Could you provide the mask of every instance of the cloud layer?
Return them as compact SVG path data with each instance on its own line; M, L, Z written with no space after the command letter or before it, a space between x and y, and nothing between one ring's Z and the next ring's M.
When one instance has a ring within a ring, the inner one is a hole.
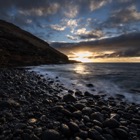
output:
M66 42L65 47L70 49L72 45L67 42L76 42L72 48L80 49L82 48L86 49L87 48L97 50L99 49L93 45L93 41L99 42L103 39L117 36L122 35L127 35L127 34L140 32L140 0L40 0L42 1L36 0L6 0L4 1L0 1L0 19L2 19L11 22L32 33L48 42L62 42L60 41ZM138 45L134 46L128 45L128 47L121 45L121 48L114 45L113 49L107 46L103 47L102 44L99 48L101 51L101 48L104 53L97 54L95 57L117 57L138 56L140 55Z

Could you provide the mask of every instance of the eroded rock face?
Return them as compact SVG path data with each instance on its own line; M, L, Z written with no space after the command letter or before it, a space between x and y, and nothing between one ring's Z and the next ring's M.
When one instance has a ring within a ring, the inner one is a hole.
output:
M0 20L0 66L15 66L34 65L44 64L57 63L68 63L68 57L60 52L51 47L50 46L49 44L33 35L29 33L10 23Z

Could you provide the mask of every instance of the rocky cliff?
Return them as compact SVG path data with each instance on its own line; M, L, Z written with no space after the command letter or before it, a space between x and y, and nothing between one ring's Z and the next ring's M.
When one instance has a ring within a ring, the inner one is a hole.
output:
M62 63L67 63L68 61L68 57L60 52L51 47L49 44L33 35L31 33L27 32L12 24L2 20L0 20L0 67L7 66L17 66L36 65L43 64Z

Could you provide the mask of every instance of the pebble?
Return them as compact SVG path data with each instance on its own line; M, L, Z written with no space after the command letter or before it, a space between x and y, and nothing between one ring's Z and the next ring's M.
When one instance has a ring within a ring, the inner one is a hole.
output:
M61 124L61 129L62 133L66 136L70 136L71 134L71 132L68 126L69 125L63 124Z
M110 119L108 119L103 122L103 126L105 127L114 128L119 127L119 125L120 125L118 121L112 118Z
M70 131L77 132L79 131L79 126L74 122L71 122L68 124L70 129L72 130Z
M123 130L125 129L120 128L116 128L115 130L114 128L114 132L117 134L115 135L121 139L123 139L127 140L128 139L128 135L127 131Z
M63 96L63 101L68 102L75 102L77 99L71 94L67 94Z
M139 140L140 134L140 105L138 104L126 102L124 98L119 100L117 99L120 97L109 97L108 99L100 94L95 95L91 93L87 92L83 93L80 91L73 89L71 90L67 89L57 81L50 78L44 79L38 75L33 72L29 72L25 70L11 69L0 69L0 111L0 139L25 140L68 140L66 139L73 140L128 140ZM63 91L67 93L62 98Z
M98 120L99 122L103 122L104 118L104 116L99 112L95 112L91 114L90 118L94 120Z
M61 138L60 133L53 129L49 129L45 131L44 131L42 135L42 140L61 140Z

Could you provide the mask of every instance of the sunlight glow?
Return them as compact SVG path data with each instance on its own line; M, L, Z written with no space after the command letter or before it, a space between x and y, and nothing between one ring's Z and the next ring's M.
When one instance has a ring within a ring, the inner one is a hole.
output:
M87 51L83 52L77 52L72 54L74 55L73 59L77 61L86 62L93 62L91 58L92 57L92 53Z

